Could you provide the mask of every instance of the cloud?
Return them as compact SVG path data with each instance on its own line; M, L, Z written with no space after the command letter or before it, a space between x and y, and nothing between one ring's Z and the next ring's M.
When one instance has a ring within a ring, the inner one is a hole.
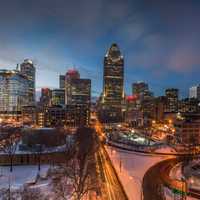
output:
M103 63L103 57L111 42L118 42L125 57L125 64L127 68L127 83L132 82L132 77L128 74L133 68L141 72L134 77L145 77L148 72L150 80L157 77L161 80L171 73L180 74L191 74L199 70L200 62L200 58L199 54L200 50L199 41L200 29L199 25L200 15L200 2L193 0L176 0L172 1L160 0L86 0L83 1L79 0L68 1L64 0L43 0L39 1L29 0L8 0L1 3L0 12L0 45L0 68L9 65L14 66L25 58L28 57L33 59L37 66L39 75L38 84L51 85L53 77L60 73L65 73L68 67L74 65L79 68L84 77L89 77L93 79L95 89L101 90ZM49 78L44 81L42 75L48 74ZM53 80L53 85L57 82Z

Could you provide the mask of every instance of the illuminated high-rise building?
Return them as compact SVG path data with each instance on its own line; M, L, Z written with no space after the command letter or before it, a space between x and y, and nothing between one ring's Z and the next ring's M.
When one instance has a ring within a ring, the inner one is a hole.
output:
M167 102L165 112L169 112L174 113L178 112L178 108L179 94L179 90L175 88L170 88L165 90L165 95L167 99Z
M107 52L104 59L104 64L103 85L103 93L101 99L101 110L100 119L105 122L118 122L122 121L122 104L124 97L124 60L119 48L117 44L112 44L108 51Z
M19 71L17 70L0 70L0 116L4 118L15 117L17 118L21 116L22 106L27 106L29 102L28 97L29 81L28 83L27 77Z
M26 77L27 75L28 82L28 86L29 84L28 89L29 87L28 92L28 99L29 105L34 105L35 103L35 71L36 71L34 66L32 60L29 59L25 59L23 63L20 66L21 73L25 75Z
M80 105L84 104L86 105L90 105L91 91L91 80L89 79L84 79L80 78L80 75L78 71L74 69L70 69L66 74L65 81L65 104L68 105Z

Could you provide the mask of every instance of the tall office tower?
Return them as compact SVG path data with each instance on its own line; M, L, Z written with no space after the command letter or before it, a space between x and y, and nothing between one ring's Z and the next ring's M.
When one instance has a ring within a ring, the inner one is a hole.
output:
M52 94L51 99L52 97L51 101L52 105L62 105L60 106L65 105L65 90L63 89L54 89L52 90Z
M51 89L47 88L42 88L41 90L40 105L43 107L47 107L51 106L51 103L52 93Z
M29 105L34 105L35 103L35 71L36 71L32 61L28 59L25 59L23 63L20 66L21 73L25 75L26 76L27 76L29 87L28 93L28 97Z
M135 95L139 95L145 92L145 91L149 91L149 88L147 83L143 82L135 82L137 83L133 83L132 86L132 94Z
M65 87L65 75L60 75L59 78L59 87L60 89L64 89Z
M190 88L189 89L189 98L194 98L200 100L200 85L196 85L198 86L194 86Z
M74 69L72 69L67 71L65 79L65 104L68 105L82 105L82 104L86 105L90 105L91 91L91 80L89 79L84 79L80 78L80 75L78 71Z
M179 90L174 88L170 88L165 90L165 95L167 99L166 109L165 112L178 112L178 106L179 94Z
M120 122L123 120L122 105L124 98L124 60L119 48L117 44L112 44L108 51L107 52L104 58L104 64L103 85L103 93L101 99L101 110L100 119L104 122Z
M0 70L0 116L4 118L9 117L15 117L17 118L21 116L22 107L28 105L29 100L28 99L28 95L29 83L27 77L28 76L25 76L17 70Z

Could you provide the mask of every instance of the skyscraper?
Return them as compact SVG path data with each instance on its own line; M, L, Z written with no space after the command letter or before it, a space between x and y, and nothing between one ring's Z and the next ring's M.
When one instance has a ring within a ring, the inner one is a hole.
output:
M107 52L104 58L104 64L103 85L103 92L101 102L101 109L102 113L100 117L102 121L107 122L118 122L122 121L122 104L124 97L124 60L119 48L117 44L112 44L108 51Z
M35 103L35 68L32 61L28 59L25 59L23 63L20 66L21 73L25 75L26 76L27 76L29 88L28 91L28 99L29 105L34 105Z
M21 115L22 108L23 106L27 106L29 101L28 98L28 94L29 84L26 76L21 73L17 70L0 70L0 116L3 117L20 117Z
M91 80L89 79L84 79L80 78L80 75L78 71L74 69L70 69L66 74L65 82L66 92L65 90L66 97L66 101L65 101L67 105L79 105L83 104L88 105L90 104L91 90Z
M194 86L190 88L189 89L189 98L194 98L200 100L200 85L196 85L198 86Z
M174 113L178 112L178 106L179 94L179 90L175 88L170 88L165 90L165 95L167 99L166 110L164 111L169 112L173 112L171 113L176 112Z
M60 75L59 78L59 87L60 89L64 89L65 87L65 75Z

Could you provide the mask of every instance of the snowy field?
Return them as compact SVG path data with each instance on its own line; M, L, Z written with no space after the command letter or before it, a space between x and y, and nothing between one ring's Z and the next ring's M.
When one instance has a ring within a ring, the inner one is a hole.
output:
M1 166L0 169L0 189L4 188L8 188L10 183L11 188L15 189L19 189L21 187L26 183L30 183L28 184L35 183L36 181L36 180L38 173L41 175L39 176L45 177L49 168L49 165L41 165L41 168L40 173L38 170L38 165L29 165L25 166L13 166L13 172L10 172L10 167L8 166L5 167Z
M121 150L111 147L107 147L107 150L109 154L115 168L116 169L120 179L128 196L130 200L141 200L142 191L141 189L141 185L143 177L146 171L152 166L158 162L163 160L165 159L172 158L172 156L153 156L142 154Z

